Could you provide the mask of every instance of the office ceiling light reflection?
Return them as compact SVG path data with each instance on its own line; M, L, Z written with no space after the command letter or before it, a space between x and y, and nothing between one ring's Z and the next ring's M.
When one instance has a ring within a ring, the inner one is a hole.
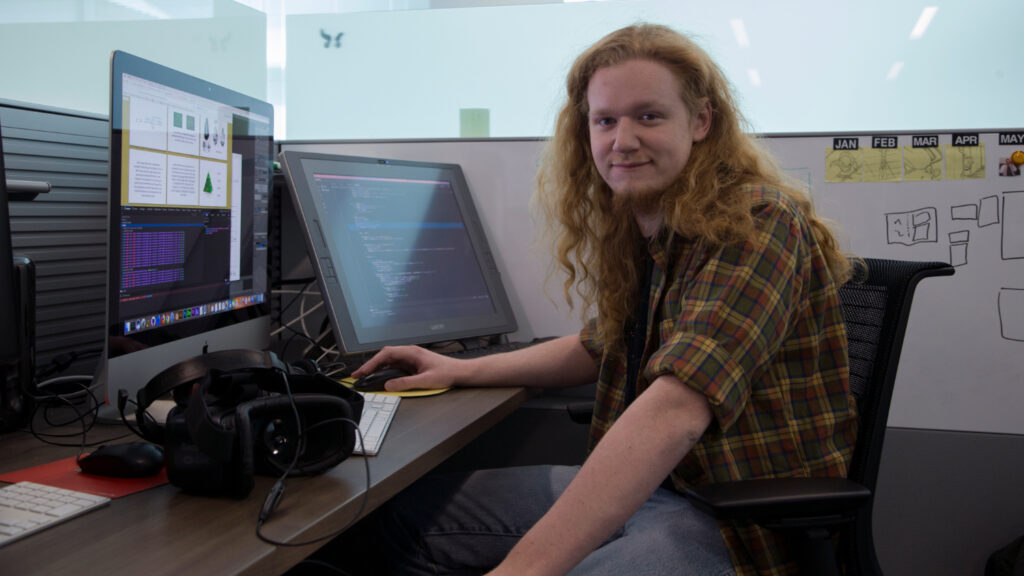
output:
M172 17L167 13L161 10L145 0L109 0L110 3L124 7L138 12L147 16L159 19L168 19Z
M895 80L898 76L902 69L904 65L904 61L898 61L894 62L889 71L887 76L887 80Z
M915 25L910 34L910 39L920 39L925 33L936 13L939 7L935 6L929 6L924 8Z
M749 38L744 23L742 19L730 19L730 25L737 44L741 47L745 47L749 46Z

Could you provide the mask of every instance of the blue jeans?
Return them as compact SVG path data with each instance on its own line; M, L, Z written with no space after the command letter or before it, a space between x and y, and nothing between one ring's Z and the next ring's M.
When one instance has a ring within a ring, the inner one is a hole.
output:
M426 477L390 501L379 515L383 540L394 575L480 574L498 565L517 542L547 511L574 477L579 467L555 466L530 466L479 471L470 473ZM728 551L715 521L692 507L683 496L660 487L645 504L607 541L583 560L570 574L577 575L689 575L728 576L734 574Z

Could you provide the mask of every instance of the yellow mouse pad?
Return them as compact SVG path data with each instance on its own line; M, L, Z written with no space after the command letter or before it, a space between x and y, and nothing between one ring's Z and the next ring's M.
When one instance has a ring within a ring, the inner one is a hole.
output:
M423 389L409 390L401 392L388 392L384 391L378 392L372 392L375 394L403 397L423 397L439 395L451 389L451 387L445 387L447 388L433 389ZM353 388L353 385L356 379L350 377L340 379L339 382L349 388Z

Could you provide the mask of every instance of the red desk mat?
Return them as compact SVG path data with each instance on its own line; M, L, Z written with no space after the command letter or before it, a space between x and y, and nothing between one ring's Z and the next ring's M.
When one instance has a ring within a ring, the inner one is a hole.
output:
M114 478L82 473L78 468L75 456L65 459L33 467L2 474L0 474L0 481L12 483L25 481L98 495L110 498L117 498L168 483L166 468L162 468L158 474L143 478Z

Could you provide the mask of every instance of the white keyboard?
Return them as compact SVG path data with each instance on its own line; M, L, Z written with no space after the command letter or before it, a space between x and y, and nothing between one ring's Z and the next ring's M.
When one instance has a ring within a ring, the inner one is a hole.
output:
M4 545L90 511L109 504L110 498L25 481L0 487L0 546Z
M377 454L400 402L401 398L396 396L372 393L363 393L364 399L364 404L359 426L364 444L361 448L358 434L356 440L356 446L353 453L373 456Z

